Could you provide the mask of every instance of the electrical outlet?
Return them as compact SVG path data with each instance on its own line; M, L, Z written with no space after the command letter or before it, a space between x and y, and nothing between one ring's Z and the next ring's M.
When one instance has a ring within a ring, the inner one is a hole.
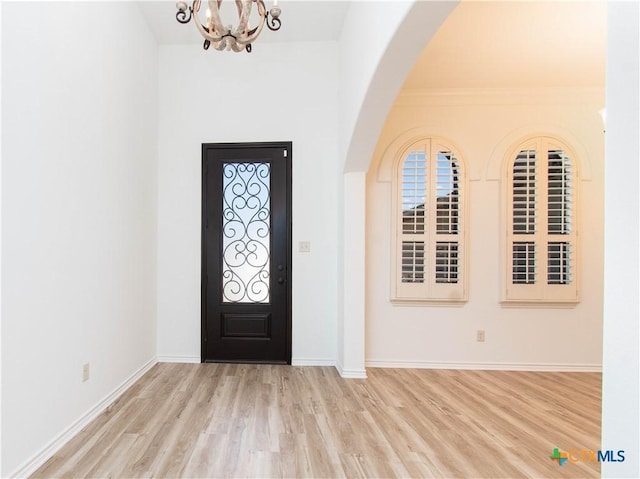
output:
M91 364L87 363L83 365L83 382L85 382L89 380L90 378L90 365Z
M485 331L483 330L477 330L477 333L476 338L477 342L484 342L485 340Z
M310 251L310 242L308 241L300 241L298 245L298 251L302 253L309 253Z

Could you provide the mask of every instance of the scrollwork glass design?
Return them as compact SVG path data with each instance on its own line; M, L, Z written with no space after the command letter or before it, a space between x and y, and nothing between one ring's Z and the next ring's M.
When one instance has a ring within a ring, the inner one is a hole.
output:
M269 303L270 296L270 163L225 163L222 170L223 178L223 195L222 228L223 234L222 271L223 303Z

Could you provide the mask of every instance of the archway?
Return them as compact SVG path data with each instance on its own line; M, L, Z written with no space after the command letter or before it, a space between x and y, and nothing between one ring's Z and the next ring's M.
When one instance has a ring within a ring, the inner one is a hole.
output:
M337 367L343 377L366 377L364 361L365 279L365 177L377 139L390 107L404 79L421 51L458 2L417 2L353 2L344 24L342 64L343 80L341 87L343 107L342 122L342 152L344 158L341 219L342 225L341 237L343 246L338 262L339 275L342 272L342 283L337 287L339 292Z

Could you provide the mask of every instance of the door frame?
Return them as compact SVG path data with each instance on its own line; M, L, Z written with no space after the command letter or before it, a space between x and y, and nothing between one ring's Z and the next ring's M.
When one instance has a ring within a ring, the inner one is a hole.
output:
M201 362L205 363L207 330L206 319L206 294L207 288L205 232L206 218L206 174L207 170L206 153L208 149L236 149L269 148L282 148L286 150L285 161L287 198L286 199L286 244L287 278L285 288L286 300L286 341L286 364L291 364L292 350L292 246L292 142L278 141L280 142L255 142L221 143L202 143L201 156L201 180L202 184L201 197Z

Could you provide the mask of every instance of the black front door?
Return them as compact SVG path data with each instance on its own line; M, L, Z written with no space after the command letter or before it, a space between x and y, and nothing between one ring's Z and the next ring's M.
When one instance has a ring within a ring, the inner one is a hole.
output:
M291 252L291 142L272 143L203 144L202 267L202 361L291 363L291 287L290 274Z

